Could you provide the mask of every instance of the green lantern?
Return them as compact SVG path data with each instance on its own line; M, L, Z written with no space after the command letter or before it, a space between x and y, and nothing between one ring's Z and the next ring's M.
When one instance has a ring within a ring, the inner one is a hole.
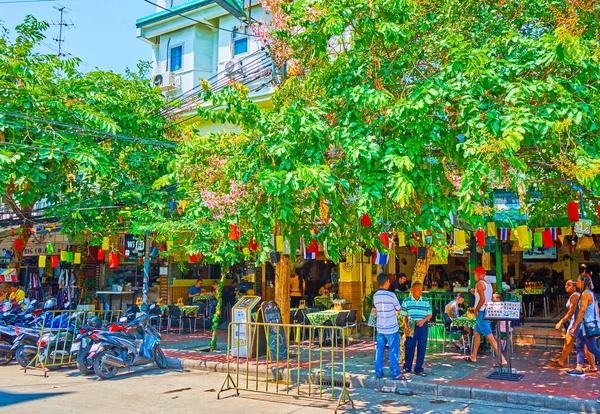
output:
M46 252L49 254L53 254L55 252L54 245L51 243L47 243L46 248Z

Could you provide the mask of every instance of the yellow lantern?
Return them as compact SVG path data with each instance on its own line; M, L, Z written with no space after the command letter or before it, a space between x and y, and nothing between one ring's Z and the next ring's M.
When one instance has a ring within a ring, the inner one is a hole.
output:
M61 250L60 255L60 260L64 262L65 261L67 260L67 254L66 250Z
M74 257L73 262L75 264L81 264L81 253L74 253Z
M102 251L103 250L107 251L110 250L110 241L109 237L103 237L102 247Z
M45 268L46 266L46 261L47 257L44 255L40 255L38 261L38 267L41 268Z

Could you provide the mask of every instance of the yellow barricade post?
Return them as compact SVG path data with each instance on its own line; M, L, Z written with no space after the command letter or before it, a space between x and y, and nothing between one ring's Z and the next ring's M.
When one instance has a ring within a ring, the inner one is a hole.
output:
M347 337L345 327L286 324L254 322L231 322L228 327L227 368L227 376L218 394L220 400L222 392L235 389L237 396L241 390L274 395L282 395L328 401L337 403L335 410L348 403L355 407L348 390L349 386L346 373L346 345ZM300 330L307 333L308 340L301 340Z
M71 346L79 332L90 325L90 319L94 318L98 318L102 325L107 327L118 322L122 312L120 311L92 311L70 310L68 311L48 311L43 314L43 319L40 328L40 335L37 344L37 353L25 369L25 373L30 369L40 369L44 371L44 375L47 376L47 371L54 368L71 365L76 365L77 353L71 355Z

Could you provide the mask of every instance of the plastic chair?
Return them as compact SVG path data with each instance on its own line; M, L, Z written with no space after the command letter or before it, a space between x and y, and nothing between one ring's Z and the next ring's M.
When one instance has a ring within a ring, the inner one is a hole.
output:
M445 353L445 348L447 341L447 334L449 337L450 341L452 341L452 335L457 334L462 337L464 333L464 329L460 327L452 327L451 325L452 321L448 314L445 311L442 315L444 324L443 339L443 343L442 345L443 349L443 353ZM464 349L463 353L466 353L466 345L462 348Z
M351 327L356 329L356 333L358 334L358 324L356 318L356 314L357 316L358 309L351 309L348 314L347 316L346 325L346 329L350 332Z
M181 335L181 331L183 327L183 323L186 321L188 322L189 330L191 330L191 320L192 318L184 316L179 307L175 305L171 305L169 308L169 312L167 328L167 332L170 333L173 319L177 319L178 321L179 334Z
M346 329L349 313L348 311L342 311L338 313L337 318L336 316L335 326L343 328L342 331L344 334ZM347 338L347 343L349 343L349 339L347 335L343 335Z

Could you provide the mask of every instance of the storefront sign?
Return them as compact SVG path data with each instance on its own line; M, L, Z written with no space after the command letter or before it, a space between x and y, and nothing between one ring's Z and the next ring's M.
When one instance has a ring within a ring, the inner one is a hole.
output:
M7 268L9 269L0 269L0 282L5 282L9 283L14 282L18 282L18 279L17 274L15 269Z
M126 234L124 237L124 249L123 253L124 257L134 258L138 258L139 255L143 255L144 247L144 243L137 235Z

